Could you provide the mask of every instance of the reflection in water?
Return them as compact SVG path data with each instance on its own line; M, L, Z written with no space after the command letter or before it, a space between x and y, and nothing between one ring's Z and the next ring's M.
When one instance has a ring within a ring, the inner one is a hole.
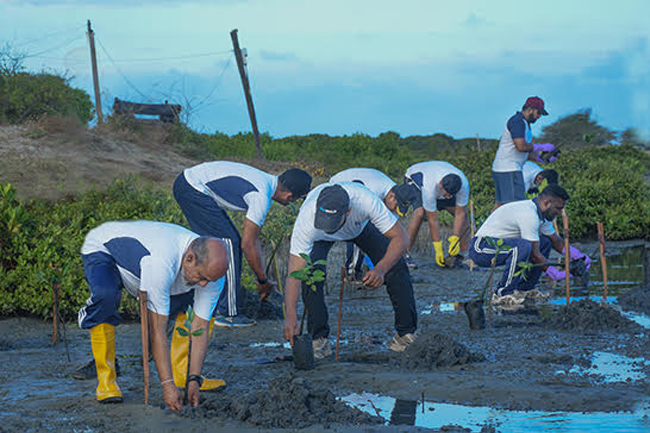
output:
M650 363L643 358L632 358L612 353L597 351L592 355L590 368L584 368L575 364L568 372L583 375L592 375L599 376L601 381L606 383L638 381L643 379L647 376L640 370L644 367L650 366ZM564 372L557 372L561 374Z
M401 423L408 420L411 425L426 428L439 429L443 426L451 424L460 425L478 433L484 425L498 426L499 432L520 432L548 430L567 432L603 431L612 432L647 432L650 428L650 402L643 402L634 412L615 412L611 413L601 412L580 413L572 412L515 411L493 409L488 407L478 407L397 399L368 393L347 395L341 399L348 404L372 415L380 416L387 420L386 424L393 424L394 419Z

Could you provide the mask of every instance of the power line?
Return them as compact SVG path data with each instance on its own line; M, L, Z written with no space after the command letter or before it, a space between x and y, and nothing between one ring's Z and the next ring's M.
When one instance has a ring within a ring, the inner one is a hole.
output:
M142 97L148 102L152 99L145 95L128 79L110 55L97 36L95 34L95 39L98 43L104 52L118 72L122 77L126 83Z
M66 47L76 41L82 36L80 35L75 35L74 37L68 40L64 43L60 45L46 49L36 53L31 54L27 54L23 57L26 58L37 57L37 56L51 52Z
M232 57L229 57L228 61L222 70L219 76L215 85L203 99L193 108L192 112L196 112L212 95L220 86L222 83L222 79L226 71L229 67L232 62Z
M163 61L170 60L179 60L197 58L203 57L207 57L219 55L228 54L233 52L233 50L226 50L223 51L204 53L190 55L178 56L165 57L151 58L143 58L121 59L117 59L113 60L117 63L119 63L130 62L128 63L137 62Z
M85 28L85 26L78 26L63 30L57 30L39 37L21 42L17 44L11 44L16 48L34 43L45 39L49 39L53 36L59 34L71 32L71 31Z

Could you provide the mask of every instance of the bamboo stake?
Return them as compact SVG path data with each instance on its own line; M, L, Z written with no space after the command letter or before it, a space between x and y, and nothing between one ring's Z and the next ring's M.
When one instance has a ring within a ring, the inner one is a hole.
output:
M570 255L569 232L569 220L565 210L562 210L563 230L565 249L565 272L566 300L566 304L569 305L570 301Z
M605 246L604 227L602 222L597 222L598 237L600 246L600 255L601 265L603 277L603 287L604 285L603 299L607 300L608 289L607 278L607 265L605 253Z
M58 332L57 325L59 314L59 310L58 306L59 300L59 288L60 284L59 282L55 282L52 287L53 301L53 324L52 343L57 342L58 338Z
M139 291L139 296L141 323L142 353L142 357L144 376L144 404L148 405L149 387L149 333L148 320L147 297L147 293L143 291Z
M472 240L475 236L475 232L476 228L475 225L474 204L472 199L469 200L470 212L470 237ZM474 266L475 265L473 261L474 260L470 260L470 272L473 272ZM477 141L478 139L478 134L477 136ZM480 147L479 145L479 149L480 151Z
M344 285L345 271L345 267L341 266L340 290L339 299L339 305L337 325L336 349L335 362L339 362L339 345L341 328L342 314L342 305Z
M283 289L280 276L279 267L277 263L277 258L275 257L273 258L275 271L277 284L279 292L282 297L283 300L282 305L283 318L286 319L286 310L284 300L284 296Z

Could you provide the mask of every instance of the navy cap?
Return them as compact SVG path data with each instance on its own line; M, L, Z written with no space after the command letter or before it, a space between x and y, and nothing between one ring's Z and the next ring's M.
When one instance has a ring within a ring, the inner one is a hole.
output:
M393 190L397 204L396 212L400 216L404 216L408 211L409 207L417 201L421 194L419 190L416 185L412 184L408 184L404 184L395 186Z
M456 174L448 174L442 178L442 186L446 192L453 196L460 190L462 184L460 176Z
M319 194L316 204L316 210L314 224L315 228L330 233L334 233L339 227L344 217L350 206L350 199L348 194L342 186L336 184L323 188Z
M293 196L298 198L306 195L310 191L311 187L312 178L306 171L296 168L292 168L287 170L279 176L279 181L291 192Z

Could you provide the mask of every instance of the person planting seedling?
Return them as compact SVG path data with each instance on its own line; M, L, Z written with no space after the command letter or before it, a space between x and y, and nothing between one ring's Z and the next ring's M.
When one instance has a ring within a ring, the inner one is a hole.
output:
M300 254L308 255L314 264L325 259L335 241L353 241L376 265L363 276L362 283L371 288L377 288L385 283L394 309L396 333L389 342L389 350L400 352L415 340L417 317L414 298L408 269L403 258L408 241L407 234L379 197L363 186L355 182L324 183L310 192L301 207L292 232L289 263L289 273L285 286L286 317L284 327L284 338L292 343L298 330L297 301L301 287L301 281L290 274L306 267L307 262ZM314 281L316 286L315 292L303 282L302 287L303 304L308 305L308 332L312 335L315 358L322 358L330 354L328 315L323 293L324 275L322 281ZM317 265L319 269L325 272L324 265Z
M123 396L116 379L115 356L115 327L122 321L118 309L123 287L136 296L139 291L147 292L147 308L151 348L163 390L164 403L170 410L179 411L182 406L182 399L177 387L187 387L188 400L191 406L198 406L199 390L215 389L226 384L221 380L202 379L201 372L208 345L209 332L187 338L172 337L171 352L168 346L166 328L169 317L175 317L177 324L190 324L192 329L206 329L224 284L224 276L228 267L228 253L225 243L220 239L200 236L182 227L166 223L146 221L107 222L90 231L86 237L81 250L85 275L92 295L78 314L79 327L89 330L98 383L95 396L100 403L122 402ZM193 320L180 312L193 303ZM191 363L188 363L190 341L192 344ZM190 382L186 381L188 370L190 374Z

